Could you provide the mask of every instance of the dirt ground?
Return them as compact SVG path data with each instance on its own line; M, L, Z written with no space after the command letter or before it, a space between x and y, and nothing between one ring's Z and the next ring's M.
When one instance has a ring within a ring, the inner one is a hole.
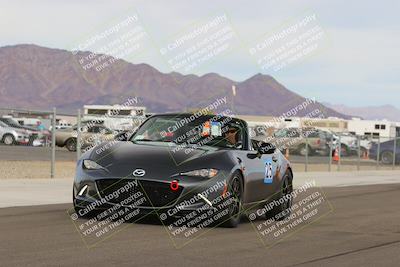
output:
M0 179L10 179L33 178L31 179L40 178L50 178L51 168L50 161L0 161ZM70 162L66 161L56 162L55 171L55 178L73 178L75 171L75 162L73 161Z

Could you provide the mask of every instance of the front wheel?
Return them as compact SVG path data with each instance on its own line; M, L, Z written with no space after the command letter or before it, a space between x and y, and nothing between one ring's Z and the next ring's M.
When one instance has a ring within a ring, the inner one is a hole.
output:
M68 151L73 152L75 152L77 148L77 142L75 138L71 138L67 140L65 144L66 147Z
M273 218L278 221L284 220L286 218L290 215L291 211L292 202L291 193L293 192L292 177L291 173L289 171L285 176L282 182L280 190L277 194L277 199L276 199L280 204L276 206L275 205L271 211L266 213L266 215L267 219L272 218Z
M6 145L13 145L15 143L15 139L13 135L9 134L6 134L3 138L3 143Z
M228 208L228 214L224 217L222 226L224 227L233 228L237 227L240 221L241 212L242 206L243 184L243 181L239 173L234 173L230 180L228 181L228 185L229 199L231 202Z

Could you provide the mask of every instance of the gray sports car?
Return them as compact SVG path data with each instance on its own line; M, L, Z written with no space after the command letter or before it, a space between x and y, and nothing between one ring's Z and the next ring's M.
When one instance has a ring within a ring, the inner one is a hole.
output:
M73 187L73 201L76 212L83 217L90 210L102 211L114 206L132 208L137 208L141 214L166 214L174 218L178 218L200 208L204 210L225 207L227 211L220 216L213 215L221 225L232 227L236 227L244 210L266 204L277 199L285 199L270 212L275 214L290 210L291 198L286 196L292 192L293 173L289 162L273 145L249 139L247 122L229 116L196 114L169 114L155 115L149 118L125 141L114 141L103 143L82 155L77 164L76 175ZM215 199L230 199L223 205L218 203ZM138 195L144 196L143 201L134 201Z

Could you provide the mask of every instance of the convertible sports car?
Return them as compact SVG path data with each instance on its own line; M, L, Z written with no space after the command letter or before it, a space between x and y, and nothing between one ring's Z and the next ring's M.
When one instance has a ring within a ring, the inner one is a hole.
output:
M284 197L292 193L293 172L288 161L273 145L250 139L247 123L242 120L228 116L195 114L163 114L153 116L144 121L134 134L125 141L114 141L100 144L81 156L78 162L73 188L73 201L76 212L83 217L82 211L89 206L93 207L93 202L101 200L102 207L96 206L97 211L117 205L124 206L123 200L144 190L145 200L135 206L141 213L146 214L156 211L175 210L172 215L178 218L206 204L213 209L213 199L218 197L223 198L228 195L234 200L229 202L228 213L217 220L224 226L234 227L238 225L241 213L246 209L263 206L275 200L282 199L267 216L290 210L292 202L290 197ZM133 189L126 187L131 182L139 182L140 186ZM113 198L105 198L117 191L120 195ZM224 186L214 187L218 184Z

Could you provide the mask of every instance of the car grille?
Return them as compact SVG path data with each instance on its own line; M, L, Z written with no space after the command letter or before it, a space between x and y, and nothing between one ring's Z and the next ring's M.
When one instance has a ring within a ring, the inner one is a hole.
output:
M119 196L108 201L111 203L117 204L138 192L138 191L142 193L146 200L146 201L138 206L143 207L162 207L172 205L177 199L180 195L183 189L182 187L175 191L170 190L170 184L161 182L142 180L143 181L138 180L138 186L131 187L127 190L118 195ZM133 181L132 179L104 179L100 180L97 180L96 183L101 197L105 197L109 195Z

